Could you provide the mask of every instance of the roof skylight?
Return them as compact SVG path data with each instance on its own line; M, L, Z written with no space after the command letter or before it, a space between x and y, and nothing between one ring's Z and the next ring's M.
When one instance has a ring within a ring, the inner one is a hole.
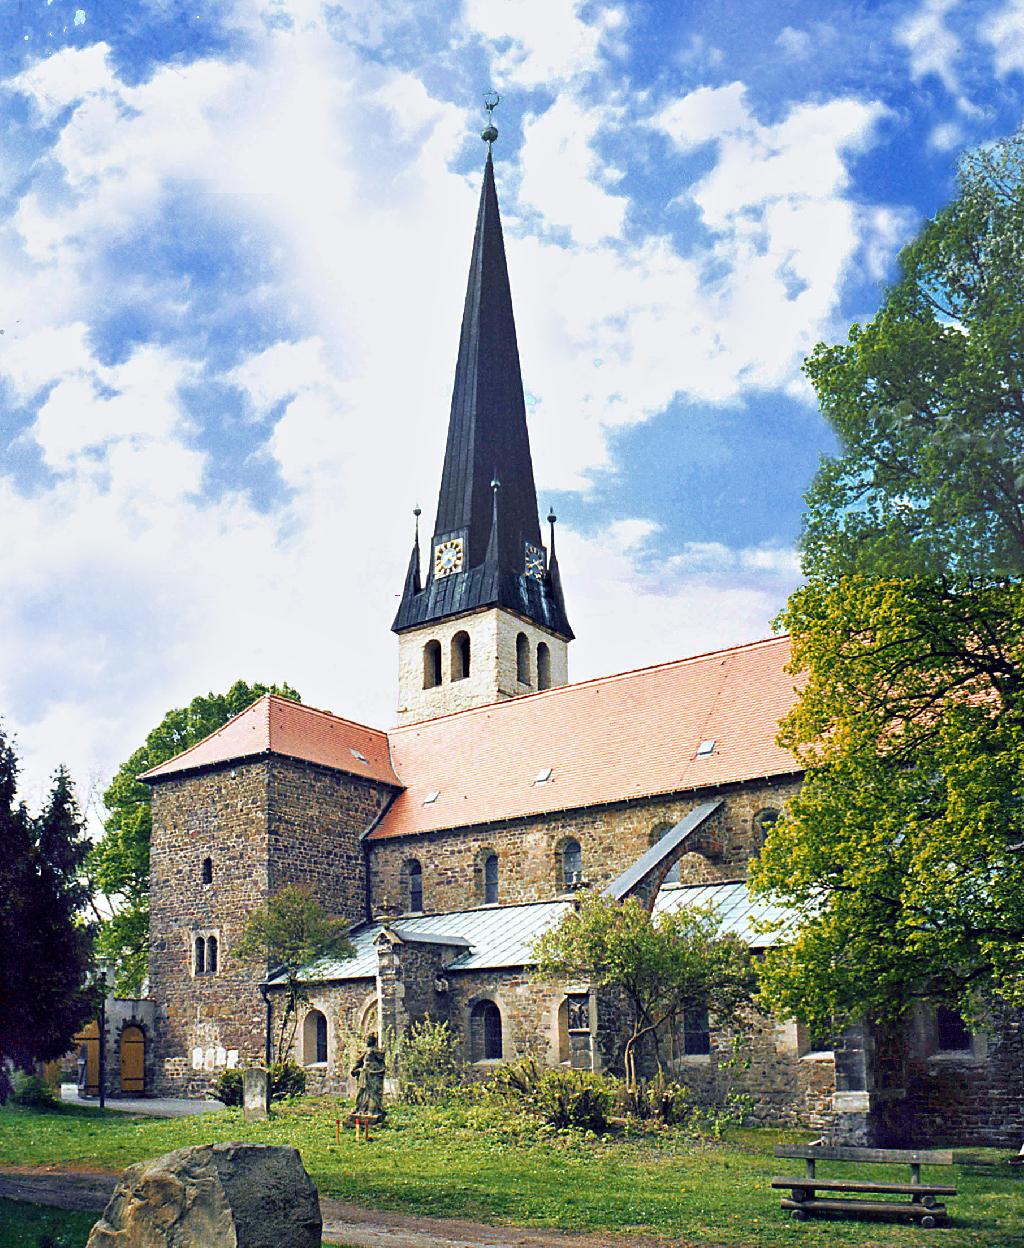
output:
M553 768L542 768L537 774L534 781L534 784L541 784L546 783L553 777Z
M438 799L440 795L440 791L429 791L423 801L424 805L435 803Z
M705 739L700 742L696 752L696 757L706 757L712 755L716 747L716 739Z
M350 754L357 760L365 763L369 762L368 758L358 749L350 747Z

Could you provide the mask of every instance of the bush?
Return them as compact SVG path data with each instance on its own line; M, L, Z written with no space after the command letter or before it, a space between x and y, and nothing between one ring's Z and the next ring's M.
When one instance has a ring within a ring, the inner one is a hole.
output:
M214 1083L210 1090L210 1094L225 1105L231 1107L241 1106L243 1102L242 1073L236 1069L225 1069Z
M428 1016L421 1021L415 1022L401 1040L397 1049L397 1078L399 1099L408 1104L436 1104L443 1101L465 1082L465 1068L461 1057L458 1037L446 1021L434 1021Z
M289 1097L303 1095L306 1090L306 1074L304 1069L293 1061L273 1062L269 1068L272 1101L279 1100Z
M600 1134L605 1131L616 1100L616 1091L611 1081L591 1071L541 1067L534 1058L521 1058L500 1067L492 1077L491 1088L500 1096L518 1100L556 1129L576 1128Z
M10 1099L14 1104L35 1109L45 1109L55 1107L56 1100L52 1086L41 1075L16 1072L13 1079L13 1089Z

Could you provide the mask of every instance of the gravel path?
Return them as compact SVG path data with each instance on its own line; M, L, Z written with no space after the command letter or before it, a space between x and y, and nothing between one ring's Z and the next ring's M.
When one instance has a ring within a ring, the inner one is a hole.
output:
M578 1234L543 1228L497 1227L460 1219L443 1219L361 1207L322 1196L320 1202L324 1224L323 1237L326 1242L358 1248L665 1248L674 1241L614 1234ZM68 1209L102 1212L119 1176L105 1172L44 1168L20 1169L5 1167L0 1168L0 1197Z

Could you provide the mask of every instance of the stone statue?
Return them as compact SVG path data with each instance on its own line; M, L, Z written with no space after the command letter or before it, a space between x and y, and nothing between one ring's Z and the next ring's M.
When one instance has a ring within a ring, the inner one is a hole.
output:
M378 1046L376 1035L371 1033L366 1040L366 1050L352 1069L351 1074L357 1078L357 1087L355 1107L348 1120L348 1124L352 1125L357 1117L369 1118L376 1122L381 1121L385 1115L383 1100L384 1093L385 1057L383 1050Z

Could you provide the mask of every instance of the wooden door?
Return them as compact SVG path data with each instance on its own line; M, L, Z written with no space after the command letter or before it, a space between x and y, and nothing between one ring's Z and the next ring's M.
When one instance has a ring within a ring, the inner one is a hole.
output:
M99 1029L97 1021L93 1020L84 1027L80 1031L74 1038L79 1053L84 1046L86 1053L86 1071L85 1084L79 1089L87 1096L97 1096L99 1092Z
M137 1026L129 1025L122 1030L120 1042L120 1088L122 1093L140 1094L145 1092L145 1078L144 1074L145 1056L145 1039L143 1031Z

